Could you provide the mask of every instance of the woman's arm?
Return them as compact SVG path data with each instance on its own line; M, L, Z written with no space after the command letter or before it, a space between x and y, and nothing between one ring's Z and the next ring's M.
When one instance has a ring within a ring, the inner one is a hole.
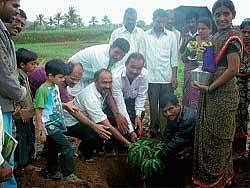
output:
M227 57L228 67L224 73L209 86L209 91L211 91L223 85L229 81L235 76L236 76L239 70L240 64L240 60L239 53L235 52L227 55Z

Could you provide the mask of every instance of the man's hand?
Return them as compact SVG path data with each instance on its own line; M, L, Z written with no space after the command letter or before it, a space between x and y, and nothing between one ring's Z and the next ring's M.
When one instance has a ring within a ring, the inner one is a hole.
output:
M128 133L128 129L129 129L127 120L126 119L126 118L119 113L115 115L115 120L117 125L117 129L122 133L120 134L124 134L123 135Z
M78 107L74 105L72 101L68 102L63 104L63 108L70 112L74 112L73 113L80 110L79 109Z
M130 135L130 138L131 142L135 142L138 138L136 133L134 132L133 131Z
M175 77L174 76L171 80L171 83L174 90L177 88L178 84L177 78Z
M13 174L12 170L7 162L3 162L6 163L3 165L5 165L4 169L3 167L0 167L0 182L3 182L10 179L13 175Z
M142 124L141 118L138 116L137 115L135 119L135 123L134 127L137 133L137 134L139 138L142 134L143 129Z
M110 139L110 137L112 134L108 131L109 127L101 124L95 124L93 127L94 131L103 139L106 140Z
M43 142L43 145L46 141L46 135L44 130L43 129L42 127L40 130L39 128L37 133L38 135L37 134L36 138L38 142L40 140L42 144Z

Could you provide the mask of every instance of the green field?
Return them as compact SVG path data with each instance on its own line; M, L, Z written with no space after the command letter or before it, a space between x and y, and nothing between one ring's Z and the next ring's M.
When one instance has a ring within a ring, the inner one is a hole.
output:
M53 58L59 58L65 61L74 54L80 50L92 45L101 44L107 43L111 32L110 30L99 31L93 30L55 30L53 31L40 31L24 32L20 37L15 40L16 49L21 48L26 48L35 51L39 56L39 64L44 64L49 60ZM183 78L183 64L180 62L178 70L178 87L175 94L179 97L182 96Z

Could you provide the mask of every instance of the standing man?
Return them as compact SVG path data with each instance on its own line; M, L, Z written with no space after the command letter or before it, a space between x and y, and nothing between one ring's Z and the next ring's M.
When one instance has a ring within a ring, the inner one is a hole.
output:
M146 65L148 70L148 74L149 86L148 93L150 109L150 126L151 136L157 136L160 126L159 102L160 98L166 95L172 95L177 85L177 73L178 57L177 42L174 33L165 29L165 26L167 15L166 11L162 9L156 9L153 14L153 28L146 32Z
M125 117L128 123L130 136L132 141L136 140L136 138L141 136L142 132L142 121L144 114L145 108L144 108L148 87L148 76L147 71L144 67L145 60L142 54L138 53L133 53L129 55L129 56L126 62L125 61L125 66L123 66L111 73L113 76L112 93L120 113Z
M175 20L174 11L175 10L169 9L167 10L166 11L167 15L166 24L166 29L173 32L175 34L177 41L177 47L179 51L179 49L182 41L181 36L181 32L174 27Z
M180 52L181 54L185 52L184 51L188 41L193 38L197 35L197 27L198 15L196 13L192 12L188 13L190 14L187 14L185 19L186 27L183 32L182 34L182 38L183 40L180 48Z
M17 74L17 68L14 47L12 41L11 43L10 35L3 22L12 22L13 17L18 13L18 9L20 5L20 0L12 0L4 1L6 0L0 2L0 45L0 73L1 77L0 82L0 105L2 108L3 116L4 130L11 134L12 134L12 113L14 110L14 102L20 101L24 99L26 95L26 89L19 84ZM2 167L0 170L0 179L4 179L5 177L2 172L7 169L9 165L13 168L14 164L13 156L12 156L8 165L6 161L4 162ZM14 177L10 180L4 183L4 187L17 187Z
M137 15L137 13L135 9L133 8L127 8L125 11L123 18L123 26L117 29L112 32L110 40L110 44L112 44L115 39L120 38L124 38L128 41L130 45L130 49L129 51L124 58L120 61L123 66L125 62L130 54L134 52L139 52L143 54L145 54L145 32L140 28L136 27Z
M21 9L19 9L19 11L17 15L16 14L15 19L13 19L11 23L4 23L8 30L11 36L12 37L16 37L17 35L18 34L24 29L26 22L27 17L25 12Z

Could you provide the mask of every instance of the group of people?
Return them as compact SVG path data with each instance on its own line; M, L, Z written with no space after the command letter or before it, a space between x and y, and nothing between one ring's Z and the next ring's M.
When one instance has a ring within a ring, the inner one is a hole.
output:
M176 158L183 159L186 155L193 161L193 182L200 187L224 187L231 183L234 176L233 169L232 148L234 144L234 151L242 154L246 151L247 139L247 125L249 121L248 109L250 94L250 54L249 50L250 38L250 21L246 20L241 23L240 30L233 27L232 22L236 14L232 0L217 0L211 10L217 30L216 34L212 32L212 22L207 18L198 18L197 14L189 13L186 18L186 28L182 33L174 27L174 11L160 9L154 10L152 28L145 32L136 26L137 16L136 10L132 8L126 9L123 19L123 26L113 31L110 38L110 43L88 47L74 54L66 63L59 59L52 59L43 66L37 67L38 54L30 50L21 48L15 52L12 37L21 32L25 25L26 16L23 10L19 9L20 4L19 0L0 1L0 28L1 44L0 51L1 55L0 66L0 105L2 110L3 120L0 132L2 137L4 130L12 135L12 120L15 124L18 146L15 152L15 160L17 167L38 170L31 162L35 152L34 144L36 136L45 146L48 170L48 177L52 179L63 179L72 182L81 182L85 181L75 175L72 147L66 136L74 137L81 140L78 149L79 157L84 160L91 160L95 152L113 152L114 145L120 144L126 146L142 137L143 131L143 120L145 113L145 102L148 96L150 111L150 133L151 137L160 136L164 141L165 145L160 158L170 164L169 160ZM202 54L211 43L214 50L214 68L210 85L204 85L191 81L191 71L200 66L204 59ZM17 187L13 174L14 158L7 161L0 156L0 181L4 182L4 187ZM174 93L177 86L177 69L179 61L184 62L184 85L182 101L178 101ZM58 156L60 152L60 160L61 172L58 171ZM0 139L0 150L2 146L2 139ZM195 49L189 50L195 44Z

